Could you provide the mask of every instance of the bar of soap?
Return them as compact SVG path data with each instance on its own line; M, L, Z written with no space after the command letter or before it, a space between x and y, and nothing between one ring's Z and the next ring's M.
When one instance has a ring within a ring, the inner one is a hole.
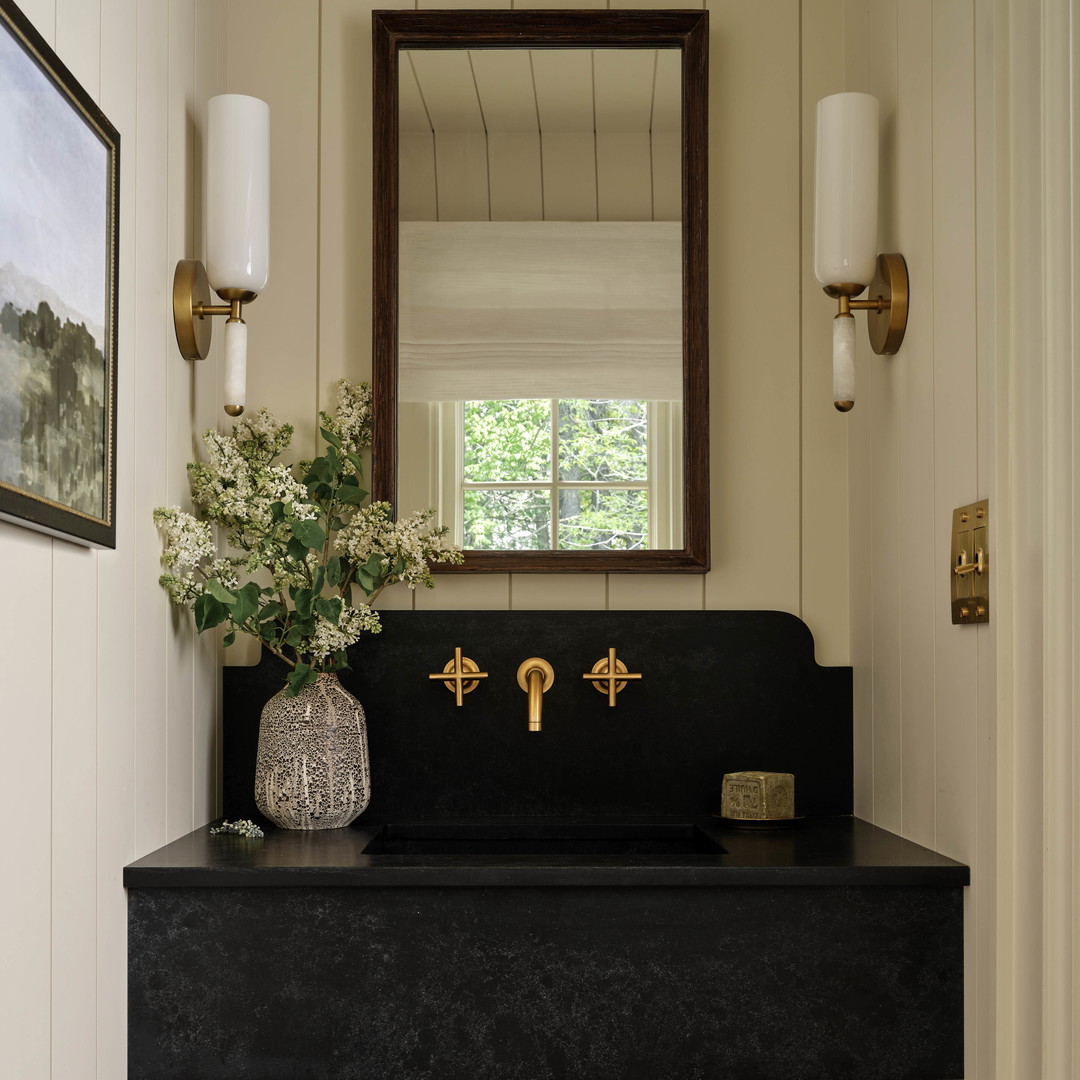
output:
M721 813L726 818L746 820L775 820L790 819L794 817L794 774L756 771L743 771L725 774L723 780Z

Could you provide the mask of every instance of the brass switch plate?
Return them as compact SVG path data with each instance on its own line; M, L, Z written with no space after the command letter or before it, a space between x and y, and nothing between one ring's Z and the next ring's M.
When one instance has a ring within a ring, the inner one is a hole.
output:
M953 624L984 623L989 622L990 602L990 568L988 499L955 509L953 513L950 573L952 618Z

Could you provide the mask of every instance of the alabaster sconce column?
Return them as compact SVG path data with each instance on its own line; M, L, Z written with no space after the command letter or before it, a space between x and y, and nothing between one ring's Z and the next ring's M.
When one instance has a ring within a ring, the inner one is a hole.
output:
M225 410L231 417L241 415L246 403L247 327L242 315L244 305L253 302L268 282L269 220L269 109L265 102L247 95L229 94L210 98L207 111L206 232L206 265L197 260L180 260L175 271L173 295L174 324L180 353L188 360L205 359L211 345L211 316L226 315L224 392ZM211 285L224 304L211 304Z

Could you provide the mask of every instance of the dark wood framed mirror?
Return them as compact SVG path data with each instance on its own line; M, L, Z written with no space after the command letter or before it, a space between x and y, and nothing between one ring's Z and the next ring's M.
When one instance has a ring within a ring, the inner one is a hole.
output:
M445 11L373 11L373 495L402 509L435 504L467 551L459 572L703 572L709 569L707 202L708 15L707 11ZM640 182L628 162L643 161Z

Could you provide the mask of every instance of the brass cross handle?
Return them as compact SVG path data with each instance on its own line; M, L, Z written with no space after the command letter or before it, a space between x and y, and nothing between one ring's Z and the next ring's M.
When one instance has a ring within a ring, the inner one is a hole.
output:
M599 660L593 665L590 673L583 674L583 679L591 681L598 692L607 693L609 706L614 707L616 703L616 695L626 687L626 680L640 680L643 676L639 673L629 673L623 661L616 659L616 648L609 648L607 657Z
M447 662L442 672L428 674L429 680L442 680L447 689L454 692L457 707L463 706L463 695L472 692L479 684L479 680L488 677L488 673L480 671L477 664L468 657L463 657L461 647L455 647L453 659Z

